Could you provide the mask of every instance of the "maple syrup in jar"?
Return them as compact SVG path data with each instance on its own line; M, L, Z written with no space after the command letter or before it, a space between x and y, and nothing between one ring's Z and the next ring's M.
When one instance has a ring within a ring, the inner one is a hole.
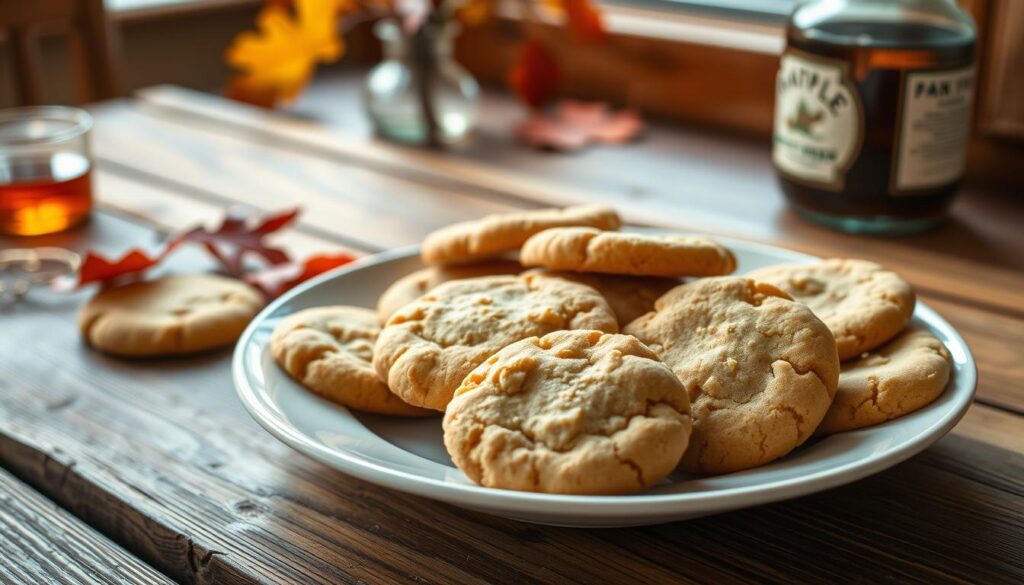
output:
M799 4L791 16L787 32L787 44L777 76L773 159L782 189L799 214L835 228L854 233L908 233L933 227L942 221L963 177L973 94L975 31L971 18L952 0L814 0Z
M78 225L88 218L92 205L91 161L89 157L88 133L91 128L91 117L84 111L72 108L45 106L0 111L0 233L12 235L36 235L56 232Z

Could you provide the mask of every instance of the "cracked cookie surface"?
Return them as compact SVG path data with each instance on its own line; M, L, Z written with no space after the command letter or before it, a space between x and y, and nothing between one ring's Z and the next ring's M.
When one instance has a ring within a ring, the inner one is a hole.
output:
M523 245L520 260L524 266L539 266L554 270L645 276L675 277L724 275L733 271L736 266L735 258L729 250L707 238L676 235L667 236L620 232L605 232L597 229L568 227L545 230L533 236Z
M691 403L694 430L680 466L688 472L725 473L762 465L784 455L806 440L813 432L831 404L838 378L839 363L834 340L828 328L804 305L790 300L787 294L772 286L736 276L703 279L674 288L655 302L655 311L635 320L623 329L652 348L682 381Z
M596 329L608 332L618 332L615 316L602 296L590 287L560 279L534 275L494 276L452 281L440 285L416 301L403 307L392 316L382 330L374 349L373 364L379 377L407 403L443 411L454 391L470 371L503 347L519 340L566 329Z
M487 487L565 494L614 494L641 491L673 471L687 445L691 424L688 399L680 381L655 353L631 336L579 330L554 332L541 338L530 338L508 345L470 373L458 389L444 417L444 442L456 465L474 481Z
M375 312L369 309L347 306L329 306L302 310L284 319L275 329L270 342L272 354L277 362L289 375L320 396L337 403L358 410L383 414L410 416L423 416L437 413L406 404L378 379L372 365L372 349L380 330Z
M385 323L390 316L401 307L415 300L435 287L445 282L455 280L489 275L516 274L522 271L522 267L518 262L506 260L492 260L472 264L449 266L435 266L422 269L407 275L394 282L379 298L377 306L378 317L381 323Z
M897 274L873 262L853 259L829 259L816 264L772 266L751 272L747 276L756 280L769 283L787 292L795 299L809 306L832 331L836 341L840 359L852 358L881 345L898 334L910 321L915 305L915 294L910 284Z
M894 419L924 407L941 395L949 379L952 365L950 355L940 340L923 327L912 326L890 342L856 359L842 363L836 395L831 407L817 430L817 434L826 435L870 426Z
M234 342L263 305L263 299L259 292L239 280L210 274L167 276L155 280L132 283L100 291L81 308L78 314L78 324L83 335L93 347L111 354L126 356L162 356L195 353L228 345Z
M657 299L666 292L682 283L677 279L658 277L644 277L591 273L582 273L562 271L553 271L541 268L534 268L526 273L538 274L560 278L587 285L598 291L605 299L615 314L621 327L652 310Z
M519 249L530 236L549 228L563 226L589 226L602 229L615 230L621 228L621 221L617 213L611 208L598 205L584 205L558 209L546 209L491 215L480 219L454 224L430 233L423 242L421 256L424 262L431 264L458 264L490 257Z

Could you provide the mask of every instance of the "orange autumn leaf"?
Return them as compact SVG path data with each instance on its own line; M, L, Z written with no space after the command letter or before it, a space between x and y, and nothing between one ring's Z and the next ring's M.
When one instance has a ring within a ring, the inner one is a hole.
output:
M607 36L601 13L590 0L562 0L567 19L567 25L572 35L576 40L584 42L599 42L604 40Z
M290 11L277 3L266 5L257 16L257 31L247 31L238 35L226 54L227 62L241 72L229 81L227 93L230 98L270 107L282 101L290 101L298 95L311 76L316 64L337 60L344 53L344 45L337 31L337 18L340 3L336 0L294 0L294 10Z
M558 65L544 46L535 40L529 39L520 47L517 61L510 70L507 81L523 102L534 108L540 107L554 95L558 88L560 77L560 71Z

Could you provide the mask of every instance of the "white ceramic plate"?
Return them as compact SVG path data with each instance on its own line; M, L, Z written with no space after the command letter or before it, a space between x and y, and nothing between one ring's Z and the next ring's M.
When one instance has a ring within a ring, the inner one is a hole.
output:
M308 307L337 304L374 307L378 297L392 281L421 267L417 249L406 249L368 257L306 283L273 302L254 319L237 344L233 361L233 376L238 395L253 417L268 431L293 448L353 476L380 485L488 513L538 523L578 526L624 526L669 522L777 501L825 490L879 472L916 454L950 431L971 404L976 382L976 365L960 334L931 308L919 303L914 317L945 343L955 361L952 378L944 393L930 405L917 412L882 425L811 441L779 461L754 469L716 477L698 477L677 473L642 494L623 496L564 496L491 489L472 484L452 463L443 446L440 418L404 419L355 413L308 393L275 364L270 354L268 341L276 324L285 316ZM778 248L719 238L735 252L739 263L738 273L777 263L815 261L814 257Z

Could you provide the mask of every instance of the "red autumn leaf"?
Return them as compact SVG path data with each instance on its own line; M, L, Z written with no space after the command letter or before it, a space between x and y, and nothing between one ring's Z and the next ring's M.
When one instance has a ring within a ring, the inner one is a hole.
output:
M538 108L545 104L557 91L560 79L560 71L558 65L545 47L536 40L529 39L520 47L517 61L509 72L508 79L509 84L524 103L534 108Z
M270 267L261 271L247 275L244 280L260 290L269 298L274 298L295 286L318 275L353 261L356 257L345 253L329 255L315 255L308 258L303 262L282 264Z
M299 214L299 208L267 217L253 226L244 216L230 209L218 229L210 230L202 226L194 228L175 237L168 244L168 249L172 249L183 243L190 242L203 245L225 268L231 275L240 276L243 272L243 256L248 253L258 255L272 265L282 264L288 261L286 253L280 249L267 246L263 240L265 236L279 230L293 222Z
M144 271L154 266L166 255L166 250L154 258L138 248L133 248L116 260L110 260L94 252L87 253L76 276L69 276L56 279L51 286L54 290L67 292L92 283L108 283L118 280L141 276Z
M551 114L538 112L517 127L517 135L525 142L535 147L561 151L572 151L580 149L594 142L609 144L619 144L633 140L640 134L644 127L643 121L635 111L625 110L614 112L605 104L600 102L591 103L567 100L559 104Z
M600 11L588 0L563 0L563 4L566 14L568 28L574 39L583 42L599 42L605 40L607 34Z

